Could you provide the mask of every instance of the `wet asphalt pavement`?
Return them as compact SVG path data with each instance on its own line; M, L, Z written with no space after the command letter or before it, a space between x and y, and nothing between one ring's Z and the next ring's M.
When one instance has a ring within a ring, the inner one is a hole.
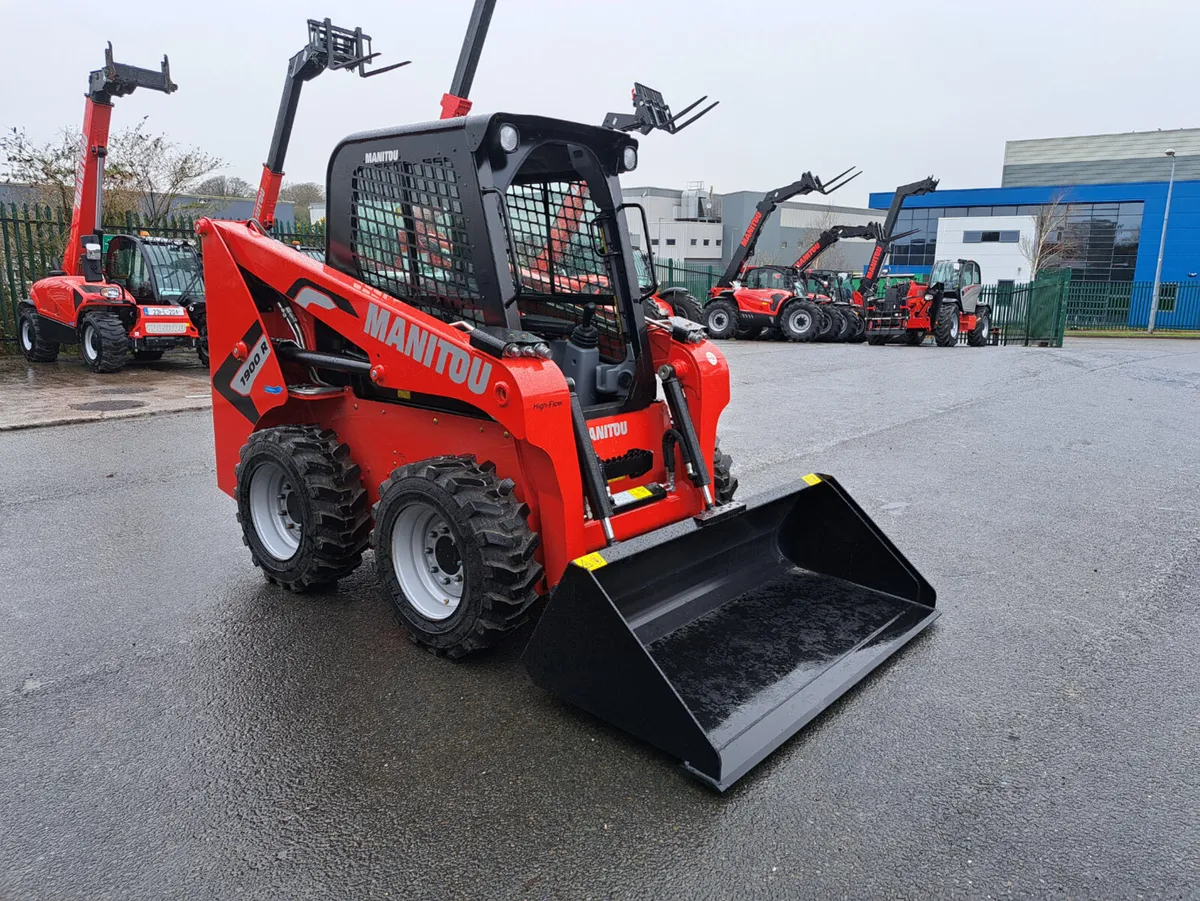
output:
M833 473L938 589L941 620L723 797L689 780L665 757L535 689L519 664L520 640L483 659L456 665L432 658L405 640L374 586L372 558L333 594L296 598L264 583L242 546L231 501L215 489L209 414L200 412L0 434L0 899L331 898L1200 898L1200 466L1200 342L1075 342L1060 350L729 344L735 397L722 422L722 448L734 454L744 496L815 470Z

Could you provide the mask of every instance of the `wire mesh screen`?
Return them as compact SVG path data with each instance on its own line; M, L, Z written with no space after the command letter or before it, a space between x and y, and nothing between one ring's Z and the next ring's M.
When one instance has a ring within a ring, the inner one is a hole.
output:
M513 185L506 192L507 225L510 231L510 267L518 292L518 308L523 317L542 317L572 325L579 322L586 302L596 303L594 323L600 333L600 355L609 363L624 359L626 344L605 258L598 248L602 239L596 221L601 211L591 198L586 183L577 181ZM526 327L538 332L536 323L528 321Z
M397 162L357 167L352 178L351 252L361 280L444 320L463 319L481 324L484 320L457 179L450 164L436 164Z

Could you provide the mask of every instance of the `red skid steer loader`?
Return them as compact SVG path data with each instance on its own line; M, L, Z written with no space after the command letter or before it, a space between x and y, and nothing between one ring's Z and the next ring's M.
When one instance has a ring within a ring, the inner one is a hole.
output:
M233 497L252 560L274 581L296 591L334 582L357 568L369 543L381 589L415 642L453 659L495 644L545 604L523 657L534 682L681 759L692 773L719 790L727 788L936 618L934 590L831 477L816 475L750 505L734 501L728 458L717 449L718 420L729 401L729 367L698 325L679 318L648 321L644 315L619 179L638 164L638 143L623 132L550 118L502 113L466 116L467 94L494 0L479 0L442 120L351 135L334 149L328 170L327 257L324 266L273 240L256 223L200 220L209 303L218 484ZM556 211L571 203L583 207L570 241L554 240Z

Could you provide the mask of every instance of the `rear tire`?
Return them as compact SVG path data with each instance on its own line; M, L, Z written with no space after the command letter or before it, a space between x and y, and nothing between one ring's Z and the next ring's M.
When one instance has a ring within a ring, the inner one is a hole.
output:
M253 433L242 449L236 471L237 518L255 565L261 568L268 580L296 592L331 584L351 573L359 565L368 541L370 519L359 467L351 460L348 446L339 442L334 431L313 425L275 427Z
M979 347L985 346L989 343L991 334L990 323L990 312L986 309L981 311L977 311L977 323L976 328L968 332L968 346Z
M718 441L715 448L713 464L713 477L715 497L718 503L725 503L733 499L739 484L738 480L732 473L733 458L729 455L721 452Z
M163 357L164 351L136 350L133 355L134 360L140 362L152 362L160 360Z
M130 342L123 323L116 313L105 310L96 310L85 314L80 325L80 349L84 362L91 371L99 373L114 373L124 368L129 356Z
M845 313L851 325L851 330L849 335L846 340L849 343L858 344L866 341L866 328L865 323L860 315L855 311Z
M917 346L923 343L927 334L925 330L916 329L918 330L907 330L905 337L906 343L910 346Z
M196 347L198 358L205 368L209 368L210 359L206 316L201 316L194 323L199 334L199 339Z
M888 340L888 336L884 335L878 335L867 333L866 340L870 346L882 346L886 344Z
M782 310L778 320L778 327L783 337L792 342L805 343L813 340L818 333L820 320L820 312L816 306L806 301L801 300L791 302Z
M959 311L957 306L953 304L944 304L939 310L938 317L933 329L937 345L943 347L951 347L957 345L959 336Z
M60 348L58 343L45 340L41 335L40 324L40 318L35 309L27 305L22 305L19 320L19 339L22 351L26 359L30 362L53 362L57 359Z
M703 323L703 312L701 306L694 296L689 293L679 293L668 296L667 301L677 315L697 323Z
M834 317L832 308L821 304L818 308L820 314L820 318L816 338L817 342L828 342L832 340L832 336L836 334L838 327L837 321Z
M529 507L515 498L513 480L497 478L493 463L476 464L473 457L444 456L398 467L380 487L380 501L374 508L375 527L371 536L380 583L395 612L415 643L454 660L491 646L525 622L544 572L534 556L540 540L528 526Z
M738 309L732 301L725 299L718 299L708 304L704 312L704 322L705 328L710 338L721 340L733 337L738 326Z
M758 338L761 334L764 327L761 325L752 325L744 327L740 326L735 330L734 337L739 340L752 340Z
M831 310L835 315L838 327L832 339L833 342L843 343L847 341L852 332L852 324L850 320L850 315L843 309L834 306Z

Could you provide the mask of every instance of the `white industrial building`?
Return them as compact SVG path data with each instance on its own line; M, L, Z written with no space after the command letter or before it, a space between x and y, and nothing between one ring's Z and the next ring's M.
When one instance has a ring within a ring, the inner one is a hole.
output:
M964 217L942 218L938 221L937 238L937 260L973 260L979 264L983 283L988 284L1003 282L1021 283L1029 280L1030 263L1029 252L1037 235L1036 217L1028 215L1012 216Z

